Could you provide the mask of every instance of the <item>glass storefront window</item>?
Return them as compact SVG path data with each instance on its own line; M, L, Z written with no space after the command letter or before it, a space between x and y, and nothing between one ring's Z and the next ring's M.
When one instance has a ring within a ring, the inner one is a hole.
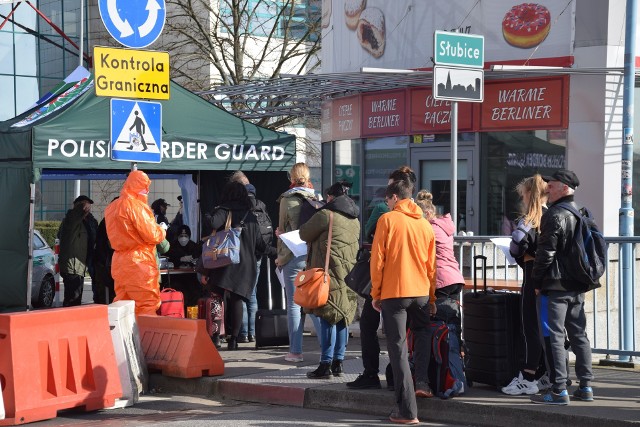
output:
M335 142L335 150L333 172L333 182L342 181L347 181L353 183L349 195L360 206L361 194L361 174L362 170L361 147L361 139L354 140L343 140Z
M490 132L481 134L481 145L480 171L482 187L485 191L480 192L480 204L482 208L480 230L482 235L510 235L520 211L519 199L514 187L523 179L536 173L545 174L551 174L554 170L565 167L566 135L566 130L542 130L538 131Z
M367 139L364 144L364 177L362 193L362 227L364 228L367 221L372 211L376 204L384 202L384 192L388 183L388 178L391 172L401 166L408 164L407 154L407 149L410 138L407 136L400 136L396 137L374 138Z

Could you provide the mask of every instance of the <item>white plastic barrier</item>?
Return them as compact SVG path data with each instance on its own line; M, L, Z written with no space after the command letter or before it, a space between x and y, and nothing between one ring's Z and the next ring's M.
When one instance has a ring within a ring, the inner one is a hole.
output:
M140 336L135 317L135 303L131 301L119 301L109 305L108 315L111 332L123 393L122 398L118 399L112 409L131 406L138 402L139 396L147 390L148 382L148 372L140 341Z

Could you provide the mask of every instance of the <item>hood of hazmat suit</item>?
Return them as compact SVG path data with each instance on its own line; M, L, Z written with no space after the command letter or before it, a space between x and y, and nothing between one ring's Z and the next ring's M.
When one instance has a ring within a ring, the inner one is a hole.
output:
M108 237L114 252L111 271L114 281L116 296L114 301L125 300L135 300L136 314L155 315L160 306L159 283L159 272L156 260L155 250L156 245L165 239L165 231L156 223L153 212L148 205L148 194L151 182L149 178L144 172L136 170L131 172L126 180L120 193L120 197L109 204L105 211L105 219Z

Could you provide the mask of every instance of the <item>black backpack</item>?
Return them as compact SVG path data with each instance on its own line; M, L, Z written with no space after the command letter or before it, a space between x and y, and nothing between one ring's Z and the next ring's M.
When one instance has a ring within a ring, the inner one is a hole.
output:
M302 199L302 202L300 210L300 214L298 222L298 228L304 224L321 208L326 204L322 201L315 197L308 198L300 194L296 194Z
M266 245L269 246L271 245L273 238L273 231L272 222L266 210L265 204L261 201L256 199L256 203L253 212L257 219L262 237Z
M587 208L583 208L579 211L571 205L567 203L559 203L558 206L570 211L577 219L574 237L569 249L569 262L571 265L567 272L571 278L581 283L585 284L585 291L593 290L601 286L599 280L605 272L607 247L605 239L596 224L592 214Z

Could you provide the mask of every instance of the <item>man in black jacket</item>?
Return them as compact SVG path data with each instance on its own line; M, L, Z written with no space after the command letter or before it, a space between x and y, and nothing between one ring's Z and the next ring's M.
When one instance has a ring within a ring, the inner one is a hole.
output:
M593 379L590 342L586 334L586 316L584 310L584 294L589 286L571 278L572 261L570 251L578 219L560 204L568 204L578 209L574 201L574 192L580 181L573 171L565 170L558 170L551 176L543 177L548 183L548 201L550 205L547 212L542 217L541 228L533 271L533 280L540 289L536 291L547 297L540 300L540 310L546 309L550 346L547 350L551 352L555 373L555 380L551 390L544 394L530 397L534 403L561 405L569 405L569 395L566 389L568 374L566 364L565 341L565 328L568 335L572 350L576 356L575 370L580 383L578 389L573 393L574 398L586 401L593 401L593 392L590 384Z

